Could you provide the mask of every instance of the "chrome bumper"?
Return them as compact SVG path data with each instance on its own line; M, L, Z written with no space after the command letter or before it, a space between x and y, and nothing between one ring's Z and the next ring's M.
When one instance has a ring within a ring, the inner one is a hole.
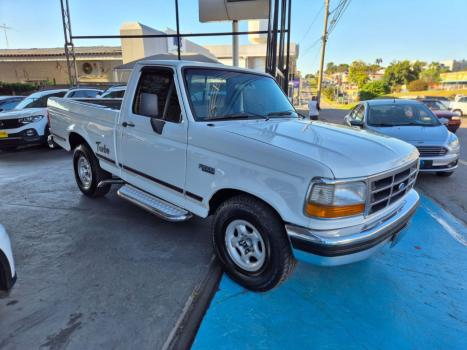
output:
M286 230L292 245L294 254L297 259L309 262L313 264L330 266L347 264L365 259L371 255L390 240L396 242L399 233L407 224L409 220L414 214L419 203L419 195L415 190L411 190L402 200L401 205L391 213L380 219L366 226L350 227L343 228L341 231L347 233L344 235L335 234L332 236L326 235L326 231L321 231L290 225L286 225Z

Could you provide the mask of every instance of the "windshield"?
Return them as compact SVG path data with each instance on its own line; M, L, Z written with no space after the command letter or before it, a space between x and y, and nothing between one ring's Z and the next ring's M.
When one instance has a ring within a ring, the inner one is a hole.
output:
M263 75L218 69L189 68L185 70L185 80L194 117L198 121L241 119L249 119L281 117L297 117L297 114L287 98L273 79Z
M441 111L444 110L448 110L448 109L442 102L438 101L425 101L424 103L429 109L433 110L437 110Z
M437 126L441 124L438 119L425 105L417 103L405 104L399 103L393 104L370 105L368 115L368 124L372 126L402 126L407 125L430 126Z
M29 96L20 102L15 108L15 110L19 110L27 108L43 108L47 107L47 101L49 97L63 97L67 91L65 90L57 92L51 93L50 93L46 95L42 95L42 93L35 93Z

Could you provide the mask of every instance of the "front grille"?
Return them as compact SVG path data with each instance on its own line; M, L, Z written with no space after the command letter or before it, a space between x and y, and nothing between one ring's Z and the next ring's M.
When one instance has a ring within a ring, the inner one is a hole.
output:
M447 151L448 151L446 148L437 146L417 146L417 148L420 154L420 157L437 157L446 155Z
M23 124L20 123L18 119L7 119L5 120L0 120L0 130L3 129L12 129L21 127Z
M403 197L406 193L412 189L415 183L418 171L418 161L401 169L385 174L370 178L369 187L370 191L369 196L368 214L374 213L394 203Z

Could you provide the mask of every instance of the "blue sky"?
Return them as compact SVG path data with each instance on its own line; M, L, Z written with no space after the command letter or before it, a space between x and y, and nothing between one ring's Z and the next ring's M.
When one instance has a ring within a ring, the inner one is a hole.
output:
M331 35L329 40L326 60L340 63L361 59L372 62L377 58L383 58L383 65L397 59L418 59L426 61L467 58L467 0L352 0L346 12ZM173 0L135 0L131 1L107 0L70 0L73 34L78 35L117 34L121 23L125 21L137 21L158 29L175 28L175 14ZM63 45L63 31L61 21L59 0L0 0L0 22L14 29L8 31L9 48L50 47L58 47ZM293 0L292 41L300 43L299 67L304 73L317 71L320 45L311 46L320 37L322 29L323 0ZM198 0L179 0L180 10L181 32L190 32L229 31L231 26L227 23L215 23L203 24L198 22ZM91 41L80 40L75 42L75 46L86 45L119 45L119 40ZM199 43L230 43L229 37L195 39ZM3 31L0 31L0 48L5 48L6 44ZM339 0L331 0L331 10ZM241 29L247 30L246 23L241 23ZM245 37L241 42L247 42Z

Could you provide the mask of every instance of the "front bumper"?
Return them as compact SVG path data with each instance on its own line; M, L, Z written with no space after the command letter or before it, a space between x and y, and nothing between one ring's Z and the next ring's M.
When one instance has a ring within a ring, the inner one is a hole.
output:
M406 225L415 212L419 202L419 196L415 190L411 190L402 200L401 205L397 207L394 211L382 218L362 228L361 226L355 227L355 232L352 233L352 227L344 228L340 231L348 233L340 236L337 234L331 237L325 234L326 232L290 225L286 225L286 230L292 245L293 251L296 258L313 264L330 266L347 264L362 260L367 258L391 240L397 241L399 233Z
M8 137L4 138L0 138L0 149L5 148L13 147L17 147L22 145L35 144L41 144L46 141L46 137L38 135L35 129L31 128L17 133L8 133ZM4 130L7 131L9 130Z
M459 153L454 153L452 154L448 154L444 156L439 157L425 158L427 157L420 158L420 163L419 172L433 172L454 171L458 166Z

